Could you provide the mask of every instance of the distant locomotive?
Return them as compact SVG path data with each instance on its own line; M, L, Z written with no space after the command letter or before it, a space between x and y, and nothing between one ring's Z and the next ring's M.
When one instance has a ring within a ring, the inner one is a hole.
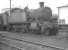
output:
M48 35L52 34L56 34L58 31L57 23L56 25L54 22L55 21L53 17L52 19L52 12L50 8L48 7L44 7L44 3L42 2L40 2L40 8L38 9L36 9L32 11L27 11L27 9L23 10L19 8L14 8L11 10L10 11L10 15L7 10L4 14L3 12L0 17L2 20L0 20L1 24L1 29L4 29L10 31L22 32L33 33L39 33L43 34L41 33Z

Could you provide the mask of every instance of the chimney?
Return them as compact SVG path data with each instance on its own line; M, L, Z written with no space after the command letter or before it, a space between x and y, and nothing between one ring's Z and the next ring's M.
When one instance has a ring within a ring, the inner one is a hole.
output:
M43 8L44 6L44 2L39 2L40 8Z

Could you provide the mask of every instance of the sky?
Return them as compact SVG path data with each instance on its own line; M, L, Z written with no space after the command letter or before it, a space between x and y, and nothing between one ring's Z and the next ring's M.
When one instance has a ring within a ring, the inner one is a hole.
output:
M28 5L29 8L32 9L36 9L40 6L39 5L38 3L42 1L46 4L44 5L47 6L51 8L53 13L56 14L58 14L58 8L56 7L67 5L68 3L68 1L66 0L12 0L11 4L12 2L12 7L18 7L23 8ZM0 0L0 12L6 11L5 10L5 8L9 8L10 6L9 7L10 3L10 0Z

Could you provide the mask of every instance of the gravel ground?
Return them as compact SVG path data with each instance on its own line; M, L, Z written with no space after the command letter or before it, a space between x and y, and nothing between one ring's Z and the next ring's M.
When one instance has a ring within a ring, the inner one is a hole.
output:
M52 36L48 37L41 35L42 36L38 35L28 34L17 33L13 33L7 32L9 33L5 32L0 32L1 35L2 33L2 35L14 38L19 38L17 39L25 40L33 42L42 44L47 45L49 45L55 47L63 48L67 49L68 47L68 42L67 38L64 38L68 35L61 36L62 33L61 32L59 36Z

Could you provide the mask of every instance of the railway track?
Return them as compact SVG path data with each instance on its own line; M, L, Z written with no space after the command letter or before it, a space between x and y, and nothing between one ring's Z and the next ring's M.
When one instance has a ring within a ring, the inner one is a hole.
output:
M15 38L11 38L11 37L4 36L0 34L0 42L4 43L11 46L18 48L22 50L24 49L25 50L66 50L63 48L64 49L61 48L50 46L37 43L32 42L19 39Z

